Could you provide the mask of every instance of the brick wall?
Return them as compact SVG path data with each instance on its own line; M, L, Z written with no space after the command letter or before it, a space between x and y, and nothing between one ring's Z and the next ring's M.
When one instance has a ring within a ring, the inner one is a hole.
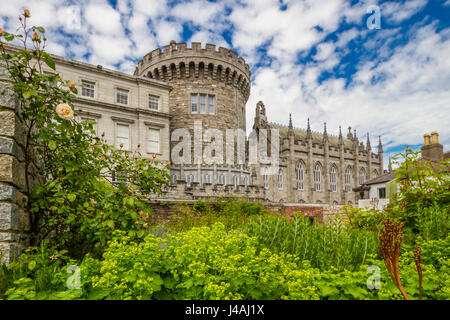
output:
M10 84L6 79L4 73L4 69L0 64L0 92L5 90L5 94L0 96L0 242L1 262L7 263L11 262L16 254L20 252L23 247L27 245L25 233L30 230L30 217L26 210L27 204L24 156L24 139L23 128L17 115L18 109L18 104Z

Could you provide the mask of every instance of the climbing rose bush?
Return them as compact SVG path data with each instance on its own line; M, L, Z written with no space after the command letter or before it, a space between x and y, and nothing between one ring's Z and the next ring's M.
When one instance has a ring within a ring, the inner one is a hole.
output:
M93 128L94 121L78 121L72 100L79 91L75 82L62 79L56 71L55 63L50 55L45 52L46 42L45 29L41 27L27 27L28 18L32 15L26 9L20 17L19 34L12 34L2 31L0 39L0 62L4 65L19 103L19 117L25 129L25 158L26 188L29 196L28 209L32 214L31 245L37 245L44 240L57 249L67 249L71 257L82 257L85 253L100 254L114 230L123 230L130 238L143 238L145 225L151 216L151 211L144 201L148 194L161 192L161 188L169 182L168 165L155 159L143 159L139 149L132 152L115 148L109 145L102 135L98 137ZM16 40L21 43L22 48L9 46L5 43ZM113 175L118 182L112 181Z

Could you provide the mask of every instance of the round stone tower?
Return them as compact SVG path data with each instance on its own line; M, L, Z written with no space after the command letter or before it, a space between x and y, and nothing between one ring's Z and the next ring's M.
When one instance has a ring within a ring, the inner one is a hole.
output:
M173 40L169 45L153 50L139 62L134 74L166 82L173 87L169 95L169 104L172 117L170 125L171 132L176 129L189 129L193 138L194 126L194 121L202 121L203 133L207 129L218 129L223 132L224 148L224 165L225 163L225 129L239 129L246 130L246 113L245 106L250 93L250 70L243 58L238 56L233 50L220 47L217 51L215 45L206 44L205 49L201 48L201 43L193 42L190 49L186 43L177 43ZM202 183L201 173L197 173L194 181ZM171 150L178 143L171 141ZM181 172L178 178L182 178L186 175ZM207 167L202 164L203 170ZM211 179L213 184L215 179Z

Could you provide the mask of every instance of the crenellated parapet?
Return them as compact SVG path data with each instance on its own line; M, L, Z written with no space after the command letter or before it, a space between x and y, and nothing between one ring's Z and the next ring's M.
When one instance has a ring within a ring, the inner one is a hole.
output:
M145 55L143 59L139 61L134 75L138 75L164 81L169 81L173 79L201 79L210 78L238 88L247 101L250 93L250 68L243 58L238 56L233 50L221 47L217 49L215 45L207 43L203 49L200 42L193 42L189 48L186 43L177 43L173 40L169 45L156 49Z
M236 186L232 185L226 185L206 183L201 184L197 182L188 183L184 180L178 180L165 188L164 188L161 195L154 194L149 196L150 200L197 200L212 198L243 198L253 200L267 201L266 194L265 195L266 190L262 187L257 185L240 185Z

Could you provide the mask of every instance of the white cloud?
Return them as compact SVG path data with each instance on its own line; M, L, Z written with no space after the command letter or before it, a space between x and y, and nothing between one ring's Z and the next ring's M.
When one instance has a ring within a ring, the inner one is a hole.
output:
M381 9L381 15L389 20L391 20L397 23L401 21L409 18L421 10L427 4L427 0L408 0L403 3L401 2L387 2L382 4Z
M352 6L348 0L288 0L281 2L277 0L224 0L215 2L203 0L185 1L170 7L168 1L152 0L118 0L114 8L105 0L81 0L75 4L80 10L80 25L74 29L67 3L57 0L3 1L0 16L4 30L14 31L17 26L17 17L24 8L29 8L32 15L30 24L42 25L47 29L49 41L48 50L56 54L82 60L110 67L117 66L121 71L132 73L137 60L153 49L168 44L172 40L183 41L183 25L190 28L192 35L186 41L206 42L235 49L252 67L252 87L247 109L247 127L252 128L255 104L260 100L266 104L269 120L287 124L289 112L293 114L294 125L304 127L309 116L313 130L323 131L323 121L327 122L328 133L337 134L341 124L345 135L347 126L353 126L365 143L365 132L370 131L373 147L377 145L376 136L381 134L386 148L405 144L421 144L424 132L438 131L445 148L450 148L449 130L447 125L450 121L450 28L436 33L436 25L426 20L411 25L406 34L400 27L388 29L382 25L380 30L368 30L365 26L366 8L373 4L381 6L382 21L397 23L407 20L425 7L427 0L390 1L381 4L376 0L363 0ZM340 70L350 63L356 70L348 87L345 79L331 77L321 82L321 75L337 66ZM343 63L342 58L351 52L351 41L358 44L355 60ZM328 38L344 21L353 25L347 30ZM298 57L306 57L316 51L306 63L298 65ZM396 41L407 38L408 42L402 46L394 45ZM231 36L231 44L223 37L225 31ZM450 0L442 4L450 6Z

